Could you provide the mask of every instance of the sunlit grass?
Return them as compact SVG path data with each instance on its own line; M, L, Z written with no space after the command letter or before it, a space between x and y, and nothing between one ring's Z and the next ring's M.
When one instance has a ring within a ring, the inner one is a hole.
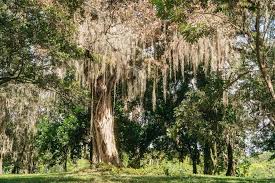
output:
M109 172L97 172L92 170L90 171L81 171L77 173L48 174L19 175L6 175L0 176L0 182L3 183L63 183L88 183L92 182L113 183L139 182L158 183L170 182L174 183L179 182L236 182L275 182L275 179L268 179L246 178L229 177L221 176L207 176L199 175L195 176L193 175L171 176L159 176L145 175L141 176L135 175L116 174Z

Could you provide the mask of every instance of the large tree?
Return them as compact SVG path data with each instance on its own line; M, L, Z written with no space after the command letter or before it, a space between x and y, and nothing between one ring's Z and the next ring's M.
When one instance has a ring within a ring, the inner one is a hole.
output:
M93 147L93 160L95 163L102 162L111 163L116 165L120 165L115 140L114 127L113 100L116 98L112 96L112 91L115 93L118 84L124 88L122 94L125 106L127 108L127 103L137 97L143 98L145 92L148 88L147 81L153 81L152 94L152 108L156 109L156 97L157 83L160 77L162 77L163 87L163 94L164 100L167 96L168 77L178 79L175 73L180 71L184 76L184 66L189 63L192 67L195 74L199 62L205 63L205 70L209 65L213 69L221 68L231 51L227 37L223 35L218 31L215 38L211 39L207 38L197 38L193 45L185 41L186 38L179 34L177 25L160 19L156 15L154 8L149 1L140 2L132 1L127 2L113 1L109 2L97 1L98 2L87 1L87 5L82 13L83 17L76 17L78 24L78 43L86 50L86 55L90 55L90 59L86 59L84 63L79 63L77 66L79 77L85 85L89 86L91 91L91 110L92 117L91 119Z

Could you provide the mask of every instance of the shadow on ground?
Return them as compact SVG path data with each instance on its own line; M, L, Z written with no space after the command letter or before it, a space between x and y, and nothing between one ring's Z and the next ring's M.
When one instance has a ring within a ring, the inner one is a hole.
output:
M120 175L93 174L50 174L48 175L26 175L19 176L21 175L15 176L17 175L6 176L0 177L0 183L89 183L93 182L106 183L137 183L135 182L142 183L164 183L168 182L173 183L183 182L204 183L204 182L208 183L224 183L228 182L229 183L242 182L246 183L251 182L263 182L270 183L275 182L275 178L273 179L236 178L227 177L201 176L142 176Z
M157 183L172 182L170 183L183 182L202 183L207 182L212 183L210 182L217 183L227 183L242 182L246 183L251 182L261 182L270 183L274 182L275 183L275 179L265 179L239 178L215 177L195 176L197 177L191 176L183 176L179 177L172 176L174 177L164 176L134 176L130 177L126 176L114 176L110 177L103 177L104 180L108 181L125 183L140 182Z
M71 177L69 176L59 175L51 176L53 175L46 176L48 175L38 176L40 175L36 175L34 176L16 176L4 177L0 177L0 183L81 183L94 182L94 178L92 177L85 179L79 178L76 176Z

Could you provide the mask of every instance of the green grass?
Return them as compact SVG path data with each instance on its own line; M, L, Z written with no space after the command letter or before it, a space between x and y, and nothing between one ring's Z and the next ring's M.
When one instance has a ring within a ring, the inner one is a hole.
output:
M117 182L126 183L142 182L155 183L160 183L169 182L173 183L182 182L215 182L269 182L267 183L275 182L275 178L273 179L244 178L229 177L215 176L204 176L200 175L196 176L192 175L174 176L162 176L140 175L114 174L107 172L103 172L87 171L85 172L72 173L52 174L44 174L22 175L4 175L0 176L0 183L89 183L93 182L106 183L119 183Z

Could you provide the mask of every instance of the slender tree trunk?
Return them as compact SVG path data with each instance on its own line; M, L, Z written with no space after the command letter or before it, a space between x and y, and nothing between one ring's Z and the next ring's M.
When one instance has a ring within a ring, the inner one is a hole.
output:
M116 166L120 166L120 162L117 149L115 137L114 126L114 120L112 104L112 97L111 93L115 80L114 76L109 79L106 86L103 86L103 81L98 81L97 94L97 101L95 104L95 109L92 121L93 145L93 153L92 162L96 164L102 162L115 165Z
M200 159L199 155L200 156L198 148L197 143L194 144L194 148L193 163L193 173L196 174L197 174L197 165L199 162L199 157Z
M214 170L214 165L211 153L211 146L209 142L206 142L204 148L204 174L207 174L212 175Z
M192 160L193 174L197 174L197 159L196 155L193 155Z
M15 155L17 156L12 158L15 160L13 164L13 167L11 173L14 174L18 174L19 172L19 161L20 163L18 156L18 154Z
M92 136L90 140L89 147L90 153L89 154L90 158L90 162L94 162L92 161L93 159L93 139Z
M33 164L32 159L29 159L27 167L28 167L27 171L29 174L33 173Z
M228 163L226 176L234 176L235 174L234 166L233 151L232 143L229 141L227 145L228 159Z
M218 143L214 142L211 147L211 159L213 163L213 173L216 174L217 172L217 156L218 158L217 151L217 144Z
M0 115L0 140L2 144L2 146L4 146L4 142L5 142L4 138L5 124L6 110L7 110L5 105L5 101L6 99L0 96L0 112L1 110ZM3 174L3 158L4 154L5 150L4 152L4 147L1 147L0 152L0 175Z
M27 168L28 166L27 171L29 174L30 174L34 172L34 152L33 154L34 150L34 148L31 144L28 149L29 153L27 155L28 163Z
M193 142L194 143L190 142L192 143L188 143L188 150L192 161L193 173L193 174L197 174L197 170L198 158L198 153L197 144Z
M67 154L66 157L64 161L63 167L63 171L66 172L67 172Z
M4 174L3 173L3 156L0 152L0 175Z
M17 159L16 162L15 161L14 166L12 170L12 174L19 174L20 169L19 165L19 161Z
M180 150L179 153L179 158L180 162L183 162L184 160L184 154L183 150Z
M261 55L261 47L264 45L262 45L260 27L260 20L261 16L260 12L261 8L260 6L260 2L257 3L256 16L256 24L255 22L256 36L256 56L257 62L261 72L263 78L270 93L274 101L275 99L275 92L273 87L272 80L269 74L268 75L268 71L265 60L263 55Z

